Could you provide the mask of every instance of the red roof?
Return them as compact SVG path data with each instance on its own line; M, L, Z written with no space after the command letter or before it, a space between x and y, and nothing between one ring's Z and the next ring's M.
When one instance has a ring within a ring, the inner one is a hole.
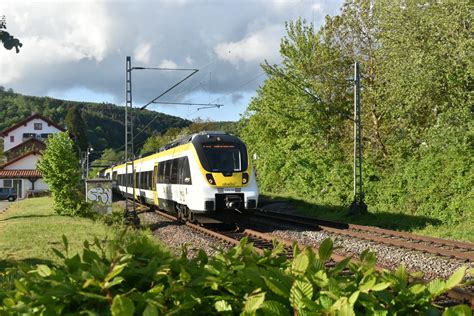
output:
M13 163L19 160L23 159L23 158L33 154L33 155L37 155L37 154L41 155L42 154L38 151L30 151L11 160L7 162L2 165L0 165L0 170Z
M14 130L23 125L34 119L40 119L48 123L49 126L53 126L60 130L61 131L66 131L65 129L52 121L50 119L43 116L37 113L35 113L14 125L0 132L0 136L7 136L10 131Z
M28 169L8 170L0 169L0 178L41 178L42 174L37 170L32 169Z

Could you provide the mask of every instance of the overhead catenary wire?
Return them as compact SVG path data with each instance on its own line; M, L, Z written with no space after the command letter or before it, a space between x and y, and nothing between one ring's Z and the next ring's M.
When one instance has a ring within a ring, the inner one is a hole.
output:
M192 73L187 76L166 90L158 96L141 107L140 110L142 110L146 108L149 105L153 103L160 98L172 90L180 84L192 76L200 70L198 69L193 69Z

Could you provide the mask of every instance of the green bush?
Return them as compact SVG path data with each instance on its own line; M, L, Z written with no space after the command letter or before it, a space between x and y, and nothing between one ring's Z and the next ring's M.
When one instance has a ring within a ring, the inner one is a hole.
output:
M24 265L4 272L4 284L0 284L0 300L4 303L0 310L0 315L25 314L56 315L76 314L101 315L149 315L168 314L191 315L199 314L286 315L294 314L303 315L326 314L350 315L362 313L383 315L392 314L400 315L438 313L433 299L460 283L467 268L461 268L446 281L435 280L425 285L417 276L410 275L402 266L394 272L377 272L374 267L376 262L375 254L365 251L361 256L362 263L354 263L348 258L330 268L325 266L331 255L333 248L332 240L328 239L323 242L318 253L308 249L301 250L294 246L294 259L286 260L283 245L275 245L275 249L260 256L246 240L230 250L209 258L202 250L195 259L187 260L185 249L181 258L176 258L146 235L124 233L115 240L102 242L96 239L92 245L86 241L81 255L69 256L67 238L63 238L64 250L55 252L62 260L61 264L52 266L40 265L33 267ZM464 304L445 310L446 316L455 311L460 315L470 315L470 309ZM16 279L8 278L8 274L14 274Z

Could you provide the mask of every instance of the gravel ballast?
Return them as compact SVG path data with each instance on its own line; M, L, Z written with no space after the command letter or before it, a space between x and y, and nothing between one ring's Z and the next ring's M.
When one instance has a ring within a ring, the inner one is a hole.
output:
M146 212L141 215L141 219L145 225L149 225L154 236L164 244L169 247L171 251L177 255L181 255L183 247L186 246L187 250L187 257L191 258L195 257L200 249L204 250L208 256L212 256L222 250L226 250L231 248L231 246L221 241L203 234L192 229L153 212Z

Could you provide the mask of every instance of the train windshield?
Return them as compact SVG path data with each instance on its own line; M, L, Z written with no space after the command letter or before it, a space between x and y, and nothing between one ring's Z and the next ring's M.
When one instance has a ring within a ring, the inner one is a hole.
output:
M215 143L207 143L203 144L203 150L209 166L211 172L231 172L242 171L242 157L240 149L238 145L233 143L227 143L217 142Z

